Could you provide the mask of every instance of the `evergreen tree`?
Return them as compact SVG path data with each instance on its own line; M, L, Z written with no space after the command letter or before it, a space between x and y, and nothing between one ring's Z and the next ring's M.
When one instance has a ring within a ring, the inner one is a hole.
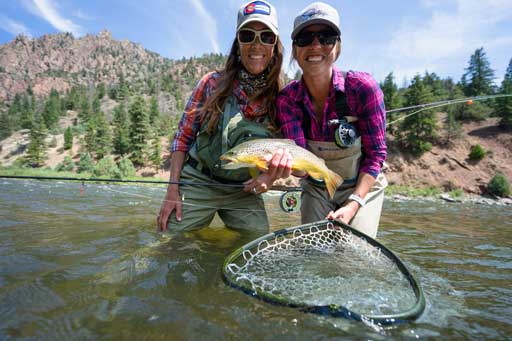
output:
M42 114L44 121L45 126L50 130L55 128L58 122L61 115L61 103L60 98L58 92L54 89L52 89L48 98L45 103Z
M161 154L162 152L160 137L156 130L157 129L153 130L153 131L151 143L151 148L150 161L157 172L160 169L162 162Z
M92 173L94 168L94 164L90 154L88 153L85 153L81 154L80 159L77 166L77 172L80 173Z
M152 127L158 125L159 120L160 116L160 112L159 111L157 98L154 96L151 97L149 116L149 121Z
M97 147L96 129L97 129L96 115L95 115L91 117L87 120L86 126L86 130L84 138L85 146L85 150L92 155L96 155L95 154Z
M150 130L149 129L149 118L144 100L139 94L131 104L129 109L129 113L131 121L130 130L130 144L132 153L130 158L135 165L144 165L147 153L147 144L149 137Z
M32 106L30 102L30 96L26 93L23 97L23 101L21 111L20 124L21 128L26 129L30 129L33 122L33 113Z
M432 92L434 102L435 101L439 101L444 100L448 96L448 92L446 88L445 89L445 85L439 76L433 72L434 73L429 73L427 70L422 80L424 84L424 85L429 86Z
M99 114L101 110L101 106L100 101L98 97L95 97L92 104L92 111L93 115L95 115Z
M422 153L431 149L432 143L437 136L436 131L436 116L430 109L407 117L403 121L402 127L405 137L405 141L404 146L412 151L416 155L421 155ZM419 75L416 75L413 79L405 95L406 101L406 106L412 106L432 102L433 96L430 87L426 86Z
M68 150L72 149L73 143L73 135L71 127L67 127L64 133L64 150Z
M96 153L97 159L101 159L110 154L112 150L112 131L110 125L105 118L104 113L100 111L96 116Z
M497 105L497 114L500 118L500 125L508 129L512 129L512 96L508 97L502 97L496 99ZM503 95L512 95L512 59L511 59L508 66L503 80L500 89L499 93Z
M126 110L122 103L114 109L113 125L114 123L114 132L113 143L114 153L120 155L124 155L128 153L130 148L130 122L127 115Z
M383 83L379 84L383 92L385 105L387 110L391 110L400 107L400 98L398 92L398 88L394 81L394 77L391 71L386 77ZM386 119L388 123L393 122L399 117L399 113L393 112L395 113L388 113ZM392 124L387 127L388 131L391 135L395 135L397 131L397 124Z
M470 58L468 67L465 69L466 73L462 76L461 83L464 88L465 96L471 96L488 95L493 94L493 90L494 70L492 70L483 47L481 47L475 51L473 55Z
M98 99L102 99L105 96L106 92L105 84L103 83L99 83L96 90L96 96Z
M45 124L44 118L37 114L30 130L30 141L27 149L27 153L25 158L26 162L24 163L32 167L40 167L44 165L46 158L46 146L45 139L47 135L47 130Z
M81 97L80 107L78 115L79 120L80 124L82 124L86 125L89 120L92 116L91 107L88 97L84 94L85 95Z

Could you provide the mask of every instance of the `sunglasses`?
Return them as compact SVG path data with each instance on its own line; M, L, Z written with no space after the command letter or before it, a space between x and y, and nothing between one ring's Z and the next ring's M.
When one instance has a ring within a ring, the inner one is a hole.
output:
M260 31L247 28L243 28L238 32L237 36L239 43L244 44L253 44L258 36L260 42L264 45L270 45L272 46L276 44L277 40L277 36L270 30L260 30Z
M321 31L317 32L303 31L298 34L293 41L296 45L300 47L304 47L309 45L313 43L315 37L317 37L321 45L334 45L339 38L339 35L334 31Z

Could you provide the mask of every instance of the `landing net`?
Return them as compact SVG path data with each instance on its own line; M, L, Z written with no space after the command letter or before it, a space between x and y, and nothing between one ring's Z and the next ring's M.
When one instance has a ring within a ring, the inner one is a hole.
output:
M330 221L321 221L270 233L242 247L231 254L226 260L223 267L223 276L227 283L252 295L273 303L300 308L305 311L367 321L377 324L390 324L414 320L424 311L425 300L421 289L412 275L399 258L377 241L350 227L341 223Z

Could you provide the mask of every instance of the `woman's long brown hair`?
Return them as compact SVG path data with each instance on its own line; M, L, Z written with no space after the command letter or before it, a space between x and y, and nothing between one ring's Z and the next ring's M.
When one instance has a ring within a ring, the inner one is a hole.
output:
M219 71L220 76L217 82L216 88L201 109L200 120L201 124L207 120L208 125L207 131L211 134L216 130L219 118L223 111L226 102L233 92L233 84L240 70L243 66L238 54L239 48L237 39L235 37L227 61L223 69ZM275 103L277 95L283 86L284 80L283 74L281 69L283 60L283 46L278 36L274 47L273 56L268 67L270 69L268 75L267 86L253 98L248 100L262 100L262 105L267 106L271 122L272 128L276 129L276 107Z

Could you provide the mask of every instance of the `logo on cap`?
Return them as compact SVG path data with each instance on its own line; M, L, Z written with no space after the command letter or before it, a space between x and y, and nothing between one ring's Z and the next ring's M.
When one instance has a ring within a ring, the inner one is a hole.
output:
M256 1L249 3L244 9L244 15L261 14L266 15L270 15L271 10L269 5L261 1Z
M304 21L310 20L311 18L318 17L322 17L327 15L326 13L318 9L311 9L302 14L302 17Z

